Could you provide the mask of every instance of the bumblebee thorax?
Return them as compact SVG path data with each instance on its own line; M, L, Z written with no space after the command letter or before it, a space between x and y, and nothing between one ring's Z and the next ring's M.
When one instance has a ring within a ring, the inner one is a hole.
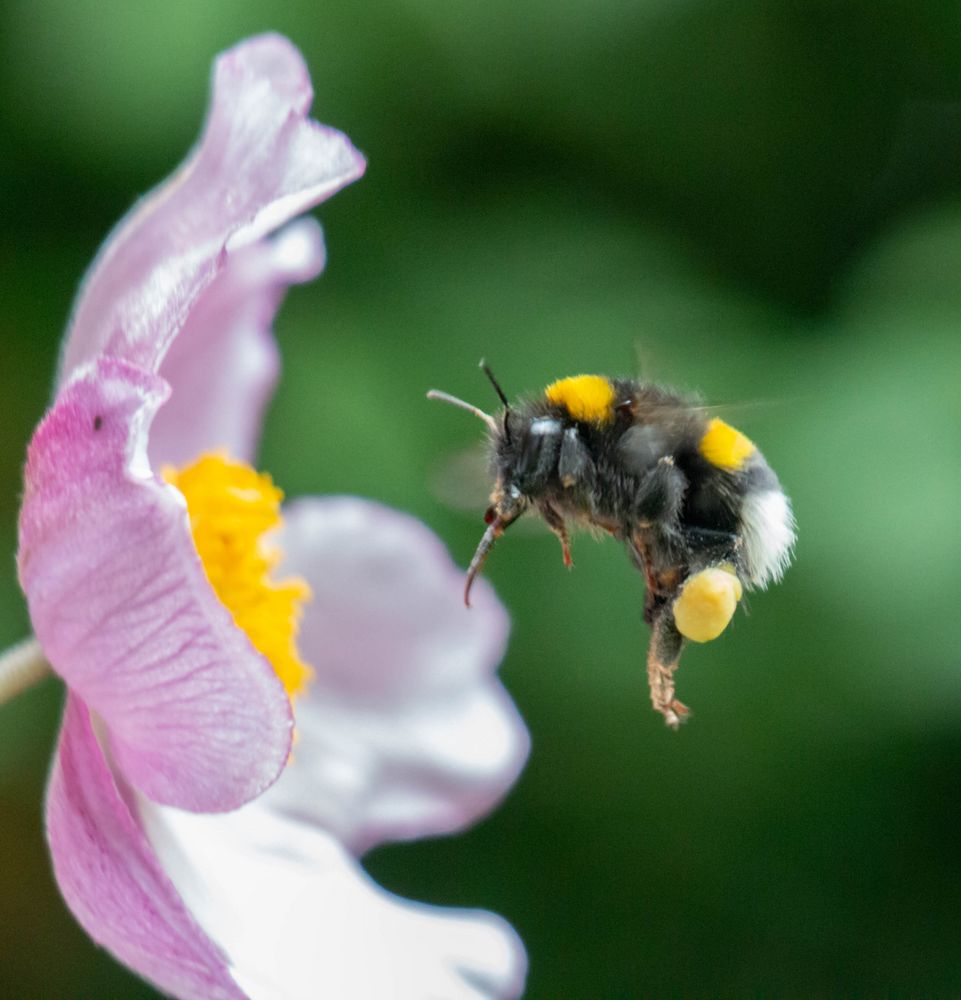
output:
M613 421L615 414L616 389L607 377L594 375L579 375L558 380L547 386L544 392L544 398L550 403L564 410L573 420L600 425L606 425Z

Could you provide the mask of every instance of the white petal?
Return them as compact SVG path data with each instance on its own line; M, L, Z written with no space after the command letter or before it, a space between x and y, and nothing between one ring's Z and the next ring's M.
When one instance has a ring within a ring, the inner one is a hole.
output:
M299 643L302 655L317 673L306 694L295 705L297 737L293 763L267 798L272 806L332 830L356 855L387 839L405 839L459 829L491 809L517 777L529 750L526 729L494 674L506 644L507 616L489 587L480 582L470 611L463 606L463 571L455 566L438 539L417 520L374 504L352 498L297 501L285 511L283 571L305 576L313 591Z
M332 1000L472 1000L521 996L526 966L522 945L507 924L490 913L439 909L408 902L379 889L329 833L277 816L261 800L231 814L203 815L186 813L140 800L139 807L146 832L165 870L200 926L226 954L235 980L255 1000L305 1000L328 996Z

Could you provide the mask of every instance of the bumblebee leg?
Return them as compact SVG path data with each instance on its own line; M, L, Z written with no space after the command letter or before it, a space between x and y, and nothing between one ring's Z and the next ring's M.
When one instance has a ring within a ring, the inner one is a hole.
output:
M737 567L740 562L741 541L738 535L729 532L690 526L681 526L679 530L682 539L690 554L698 557L690 561L697 567L728 562Z
M517 468L524 471L520 478L520 488L529 495L535 495L544 489L556 469L561 445L561 426L558 421L547 418L532 421L530 432L524 440Z
M642 478L634 500L636 515L640 524L649 527L656 524L665 527L672 527L676 524L687 485L687 479L683 472L675 465L672 456L664 456Z
M580 438L575 427L568 427L564 432L558 458L557 473L563 488L568 489L577 486L589 488L594 484L596 472L593 460L587 447Z
M665 532L649 528L635 527L626 540L628 551L636 567L645 575L645 595L644 620L649 625L653 625L656 616L665 608L669 609L682 581L682 570L665 546Z
M546 524L559 540L562 548L564 566L570 569L573 565L570 549L570 540L566 525L561 515L549 504L544 503L540 508L540 512Z
M733 533L696 527L681 526L680 535L686 549L685 560L687 568L684 579L674 596L672 607L676 625L685 638L698 642L706 642L718 637L727 627L742 596L743 589L740 577L741 548L739 536Z
M676 730L689 713L689 709L675 697L674 673L678 666L684 640L675 626L670 607L664 606L654 618L647 660L647 669L652 707L662 714L667 725Z

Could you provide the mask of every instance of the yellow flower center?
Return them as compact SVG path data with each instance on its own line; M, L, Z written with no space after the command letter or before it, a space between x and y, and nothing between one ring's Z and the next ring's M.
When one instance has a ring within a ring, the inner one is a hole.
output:
M209 453L181 470L165 466L162 476L185 496L194 542L208 578L217 595L255 647L271 664L291 698L301 692L312 674L311 668L299 658L296 641L303 604L311 596L307 583L298 577L276 582L269 577L283 553L264 539L265 534L281 525L280 506L283 496L268 474L260 473L244 463L229 460L225 455Z

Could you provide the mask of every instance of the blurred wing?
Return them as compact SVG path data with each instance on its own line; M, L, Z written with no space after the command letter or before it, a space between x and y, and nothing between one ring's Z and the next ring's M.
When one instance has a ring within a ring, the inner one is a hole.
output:
M492 481L489 465L489 453L485 441L473 446L444 455L435 462L429 478L430 490L436 498L450 508L475 515L483 512L487 505Z
M493 480L490 468L490 455L487 443L482 441L471 447L443 455L436 462L429 476L429 487L432 494L446 506L480 520L489 503L489 496ZM545 529L540 517L526 516L519 519L511 528L511 535L541 533Z
M641 380L670 388L689 402L683 409L687 412L699 412L707 416L719 416L735 420L744 413L754 414L796 402L798 398L754 399L743 401L713 404L704 404L699 394L688 391L678 391L657 377L656 371L660 368L662 374L667 366L657 364L655 349L649 344L638 341L635 345L637 368ZM675 407L664 407L669 410Z

